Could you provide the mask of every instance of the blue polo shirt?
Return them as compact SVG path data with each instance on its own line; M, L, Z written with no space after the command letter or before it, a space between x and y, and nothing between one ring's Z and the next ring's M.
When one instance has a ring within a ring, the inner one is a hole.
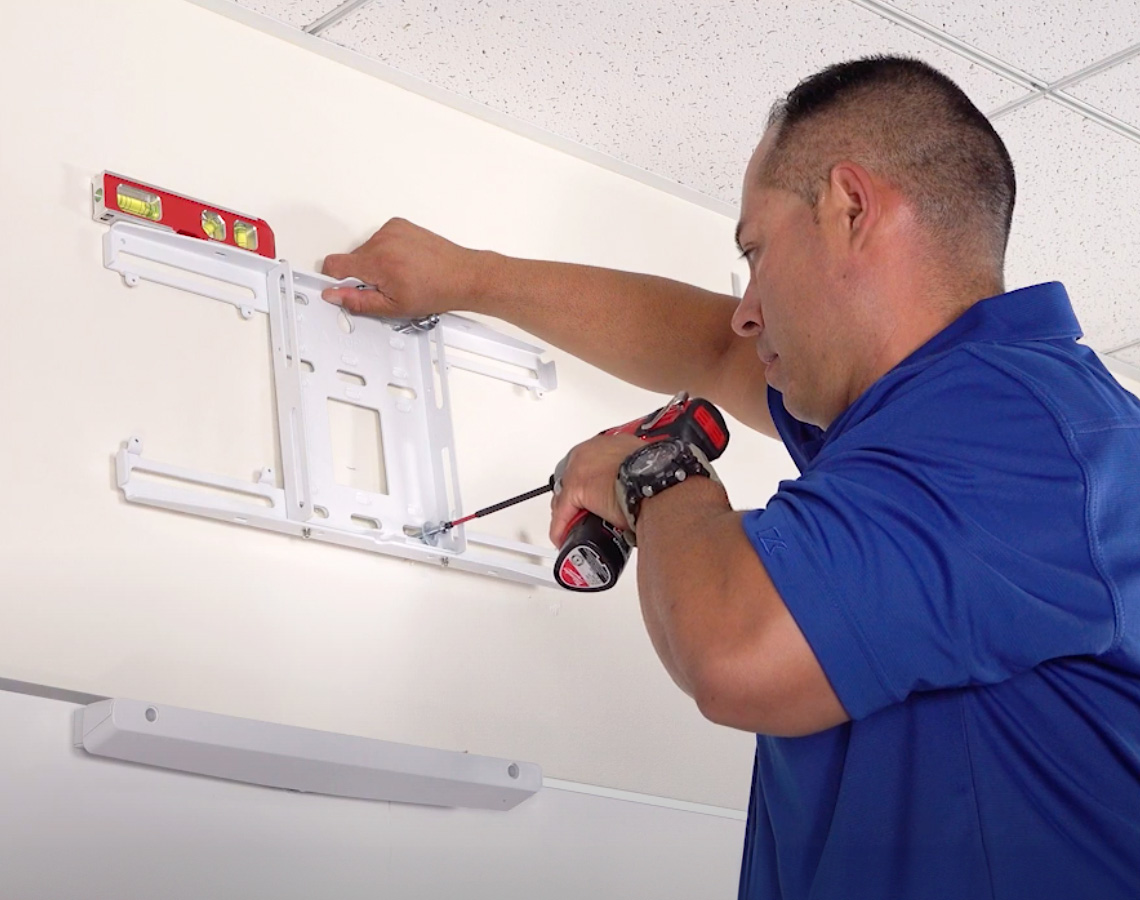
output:
M1080 331L1063 286L1052 282L981 301L870 387L824 432L791 418L774 390L768 396L776 424L802 475L782 484L765 509L746 513L743 527L852 721L799 739L759 736L740 894L752 900L1131 900L1140 899L1140 402L1117 384L1090 350L1075 343Z

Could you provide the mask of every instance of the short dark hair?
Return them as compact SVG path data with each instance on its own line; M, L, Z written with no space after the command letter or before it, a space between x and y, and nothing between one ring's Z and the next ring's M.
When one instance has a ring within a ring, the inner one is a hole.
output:
M796 192L815 210L820 189L829 177L832 166L845 159L859 163L896 186L913 205L919 222L926 225L936 239L948 241L947 249L982 250L1000 270L1008 240L1016 191L1013 165L1005 145L988 120L951 79L918 59L893 56L875 56L833 65L801 82L773 107L767 124L778 131L760 172L761 182Z

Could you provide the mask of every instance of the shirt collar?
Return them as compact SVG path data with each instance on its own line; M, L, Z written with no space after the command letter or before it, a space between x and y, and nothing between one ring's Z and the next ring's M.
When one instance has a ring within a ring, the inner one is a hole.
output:
M1082 337L1082 330L1074 313L1066 290L1060 282L1048 282L997 295L975 303L956 320L903 360L896 369L921 361L965 343L1001 343L1066 339Z
M957 319L909 355L873 384L838 417L824 433L810 425L811 432L802 449L807 460L813 459L826 443L860 420L877 401L885 390L913 366L928 362L938 355L968 343L1009 343L1080 338L1083 334L1065 289L1061 282L1049 282L1008 292L976 302Z

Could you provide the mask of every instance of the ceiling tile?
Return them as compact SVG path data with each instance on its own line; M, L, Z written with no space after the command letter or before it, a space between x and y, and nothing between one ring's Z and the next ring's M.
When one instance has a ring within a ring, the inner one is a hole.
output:
M890 4L957 38L1030 74L1052 81L1074 72L1140 41L1140 5L1134 0L1023 0L1015 4L990 0L885 0Z
M1140 208L1134 201L1140 193L1140 145L1051 102L1041 100L998 120L995 125L1010 149L1018 179L1018 194L1007 266L1007 284L1013 288L1052 279L1065 282L1090 346L1105 351L1140 336L1140 281L1135 274L1135 260L1140 258Z
M1069 94L1140 129L1140 56L1127 61L1091 78L1081 81L1065 91Z
M341 4L342 0L235 0L237 5L285 23L299 29L311 24Z
M845 0L756 4L750 0L633 0L617 5L601 0L556 3L512 0L469 0L427 5L414 0L376 0L322 33L323 37L492 108L733 205L738 202L740 178L773 101L800 80L828 64L871 53L902 53L920 56L957 80L983 110L1023 95L1019 87L917 35Z

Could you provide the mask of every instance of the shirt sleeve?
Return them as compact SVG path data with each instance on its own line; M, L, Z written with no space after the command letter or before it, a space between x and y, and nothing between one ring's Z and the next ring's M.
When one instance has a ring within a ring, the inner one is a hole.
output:
M744 514L744 530L850 716L859 719L917 692L999 682L1051 658L1104 652L1114 640L1115 618L1111 597L1092 565L1086 520L1086 494L1082 473L1058 425L1027 388L978 364L904 389L828 444L798 480L783 482L765 509Z

